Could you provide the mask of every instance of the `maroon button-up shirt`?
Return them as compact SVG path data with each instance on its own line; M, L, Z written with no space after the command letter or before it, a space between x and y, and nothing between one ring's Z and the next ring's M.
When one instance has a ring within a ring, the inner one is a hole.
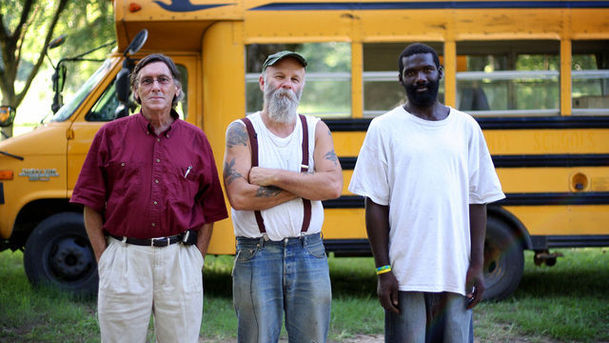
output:
M211 147L205 135L199 128L177 118L177 114L172 109L172 116L176 119L168 130L157 136L141 113L107 123L97 133L93 141L73 192L71 202L85 205L103 214L105 231L112 234L134 238L145 238L162 237L177 234L189 229L198 229L201 225L227 218L227 212Z

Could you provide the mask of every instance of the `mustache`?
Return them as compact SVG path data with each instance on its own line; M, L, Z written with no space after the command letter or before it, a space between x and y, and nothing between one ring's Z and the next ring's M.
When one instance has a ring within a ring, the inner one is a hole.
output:
M299 100L297 95L293 90L289 89L280 88L275 91L271 94L272 97L278 99L282 97L286 97L290 100L294 102L296 102Z

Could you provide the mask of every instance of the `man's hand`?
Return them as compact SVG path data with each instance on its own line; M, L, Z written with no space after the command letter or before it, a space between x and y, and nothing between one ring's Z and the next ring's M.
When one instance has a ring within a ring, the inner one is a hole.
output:
M481 267L469 266L466 277L466 297L468 301L467 309L471 309L475 307L482 299L485 288L483 273Z
M256 185L263 186L274 186L273 182L276 170L267 168L257 167L252 167L249 172L249 183Z
M398 301L398 282L393 273L392 272L389 272L378 275L377 294L382 307L386 310L394 313L399 314Z

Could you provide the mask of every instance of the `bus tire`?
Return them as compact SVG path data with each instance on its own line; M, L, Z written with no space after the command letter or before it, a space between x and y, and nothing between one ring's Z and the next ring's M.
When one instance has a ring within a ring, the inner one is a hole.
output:
M58 288L80 296L92 296L96 294L98 285L97 263L86 233L82 213L65 212L50 216L38 224L27 240L24 252L24 265L26 274L30 282L35 286L45 285Z
M512 294L517 288L522 276L524 267L524 262L523 247L508 225L502 221L493 217L489 217L487 221L485 244L484 245L484 277L486 289L483 295L484 299L493 300L501 300L506 298Z

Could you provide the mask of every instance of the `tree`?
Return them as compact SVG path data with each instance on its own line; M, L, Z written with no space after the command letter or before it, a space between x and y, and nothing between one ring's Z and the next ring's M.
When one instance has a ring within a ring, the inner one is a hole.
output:
M3 32L0 38L0 91L2 95L2 105L10 105L15 109L22 102L33 81L40 82L33 79L41 69L54 67L49 64L44 64L44 54L51 39L62 34L68 34L65 43L60 48L48 52L55 64L61 57L71 57L93 49L114 39L115 32L112 2L107 0L89 0L79 1L57 0L0 0L0 20ZM65 82L67 94L73 93L100 64L90 61L80 63L70 63ZM92 59L104 59L110 48L96 51L86 57ZM50 83L47 89L51 90ZM8 60L3 56L9 56Z
M25 96L33 80L43 63L46 49L52 37L60 16L65 9L69 0L57 0L50 4L45 1L27 0L1 0L0 5L0 51L1 55L0 74L0 91L2 95L3 104L16 109ZM25 58L26 52L24 48L28 39L37 40L36 34L43 42L29 59ZM18 77L23 71L23 85L19 91L16 88ZM12 126L3 130L8 136L12 136Z

